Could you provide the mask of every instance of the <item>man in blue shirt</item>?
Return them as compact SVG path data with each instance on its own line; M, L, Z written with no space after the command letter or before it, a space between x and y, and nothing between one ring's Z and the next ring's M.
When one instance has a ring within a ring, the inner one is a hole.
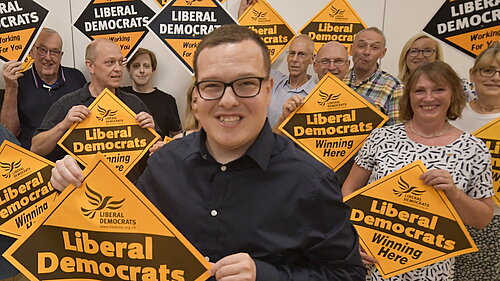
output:
M55 31L48 28L43 28L30 53L34 60L33 67L23 73L19 72L21 69L21 62L14 61L10 61L4 64L3 69L3 73L6 89L0 117L1 124L5 126L8 130L18 138L23 148L30 149L32 136L34 132L40 125L45 115L52 104L62 96L66 94L81 88L86 82L85 78L81 72L74 68L63 67L60 63L63 55L62 48L63 42L59 34Z
M344 204L335 174L327 167L317 161L286 138L273 133L266 119L267 108L271 100L273 80L270 76L270 58L265 43L250 28L234 25L224 25L205 37L194 54L195 90L198 96L197 113L202 130L169 143L154 153L148 162L148 166L136 185L156 206L212 264L210 272L215 280L364 280L365 270L360 258L357 235L349 219L350 209ZM67 156L56 163L51 181L54 187L61 190L70 183L80 186L84 176L73 158Z

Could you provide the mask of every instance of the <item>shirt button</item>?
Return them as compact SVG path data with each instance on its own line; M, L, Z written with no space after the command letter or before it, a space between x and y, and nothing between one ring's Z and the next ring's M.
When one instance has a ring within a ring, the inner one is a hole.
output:
M204 257L206 261L210 261L210 258L207 256Z
M202 154L202 159L207 160L207 158L208 158L206 154Z
M227 166L223 165L220 167L220 169L223 173L224 172L227 170Z
M217 216L218 213L217 210L213 209L215 210L212 210L210 214L212 214L210 215L214 217Z

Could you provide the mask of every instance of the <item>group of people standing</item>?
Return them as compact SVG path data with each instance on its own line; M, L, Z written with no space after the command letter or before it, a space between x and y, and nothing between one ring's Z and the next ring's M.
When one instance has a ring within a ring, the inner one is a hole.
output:
M373 265L376 261L359 247L357 234L349 220L349 210L341 198L417 160L422 160L429 170L421 177L424 183L444 192L470 230L480 252L435 263L388 279L392 281L427 280L492 280L499 277L498 247L499 213L493 206L491 155L485 143L470 134L500 116L500 43L495 43L479 55L470 71L470 79L474 84L474 91L464 92L464 82L449 65L444 62L441 48L435 40L422 34L412 37L401 51L398 78L380 69L378 62L386 53L386 37L378 28L372 27L359 32L350 50L353 68L347 49L337 42L328 42L315 54L311 38L303 35L294 39L287 52L288 75L272 69L267 47L257 35L245 27L229 25L215 30L200 43L194 55L194 80L187 92L187 111L184 131L195 132L169 144L156 146L144 172L136 174L137 186L213 265L209 272L218 280L384 280ZM34 67L21 74L21 62L4 63L3 74L6 86L0 121L13 134L18 137L22 146L57 162L51 181L56 189L62 190L69 184L80 185L83 175L76 161L57 149L56 142L73 123L85 120L90 113L87 107L107 87L137 114L136 119L142 127L155 129L163 135L173 136L182 131L175 98L153 87L152 78L158 62L153 52L141 48L125 63L134 85L121 88L124 60L119 47L106 39L97 39L87 46L84 60L92 78L88 83L78 70L61 66L62 38L53 30L44 28L30 53L34 60ZM321 78L329 71L389 117L388 123L382 128L374 130L352 162L337 175L296 146L287 138L273 134L278 126L303 100ZM12 277L16 271L0 258L0 280L24 280L21 274ZM0 235L0 253L13 242ZM253 0L241 0L240 13L251 5ZM313 65L317 78L307 74L308 65Z

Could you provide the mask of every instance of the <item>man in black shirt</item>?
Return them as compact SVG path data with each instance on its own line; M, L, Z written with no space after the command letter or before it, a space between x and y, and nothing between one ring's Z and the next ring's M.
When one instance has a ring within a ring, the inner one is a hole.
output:
M194 66L198 98L197 111L202 130L169 143L154 153L148 162L148 166L136 185L212 264L210 272L213 276L210 280L364 280L365 270L360 258L357 234L349 220L350 209L344 204L335 173L305 152L297 149L291 141L273 133L266 119L266 111L271 99L273 80L269 77L270 59L266 45L255 33L246 27L225 24L204 38L194 55ZM68 156L56 163L51 181L54 187L60 190L70 183L80 186L83 176L74 159Z

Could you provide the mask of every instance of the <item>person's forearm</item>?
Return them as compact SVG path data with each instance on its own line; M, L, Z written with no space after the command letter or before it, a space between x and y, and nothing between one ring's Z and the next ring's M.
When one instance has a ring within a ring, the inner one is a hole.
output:
M4 98L0 116L0 123L16 137L20 134L21 129L20 127L20 123L18 114L17 101L18 90L17 87L11 86L7 86L4 94Z
M39 155L46 155L53 151L56 146L58 141L62 137L69 127L65 126L63 121L48 131L42 132L34 136L32 140L32 144L30 150L35 153Z
M493 216L493 201L491 198L475 199L468 196L464 193L458 189L457 194L453 195L447 195L447 196L461 218L464 224L480 229L488 225L491 220Z

